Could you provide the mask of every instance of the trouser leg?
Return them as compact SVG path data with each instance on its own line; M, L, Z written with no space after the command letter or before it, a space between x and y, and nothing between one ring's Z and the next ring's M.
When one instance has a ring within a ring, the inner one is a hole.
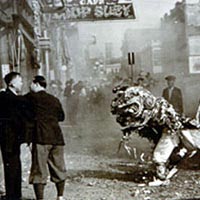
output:
M66 180L67 176L65 164L64 155L64 148L63 146L54 145L51 149L48 161L48 165L51 178L51 181L55 183L61 183L61 182Z
M22 180L21 175L22 177L21 166L20 155L20 151L19 149L14 153L9 153L2 150L3 159L4 167L5 184L6 192L6 198L9 200L17 200L21 198L22 196L21 188L22 186Z
M34 192L35 192L36 200L43 200L44 198L44 190L45 184L33 184Z
M65 184L65 181L60 181L62 182L55 183L57 191L57 196L60 197L58 196L63 196Z
M178 146L179 140L178 141L178 136L174 135L173 136L169 134L165 133L164 132L158 143L154 151L153 155L153 159L154 161L157 165L157 173L158 177L164 179L166 176L167 175L166 164L168 161L174 149Z
M67 174L66 176L66 171L64 157L64 147L62 146L52 146L52 147L49 158L48 163L50 173L51 177L51 181L52 181L55 183L57 191L57 199L59 200L63 199L64 189L65 185L65 181Z
M48 175L47 164L48 157L49 153L49 147L50 149L51 145L46 145L34 144L32 148L32 160L31 171L29 179L29 183L32 184L46 184L47 182Z

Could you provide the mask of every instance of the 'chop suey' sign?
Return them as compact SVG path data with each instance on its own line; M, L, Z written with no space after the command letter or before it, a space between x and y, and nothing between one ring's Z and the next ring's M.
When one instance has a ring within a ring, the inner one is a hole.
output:
M54 15L54 19L72 20L73 21L80 20L84 21L93 20L103 20L124 19L135 19L135 14L133 6L132 0L67 0L65 12L63 13Z

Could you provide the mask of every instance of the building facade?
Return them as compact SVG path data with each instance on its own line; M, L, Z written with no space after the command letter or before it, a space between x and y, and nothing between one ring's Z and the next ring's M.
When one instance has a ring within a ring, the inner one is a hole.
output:
M184 101L185 113L192 116L195 116L200 97L199 92L200 62L200 19L199 15L200 7L200 1L183 0L182 2L177 2L174 7L170 12L170 14L164 16L162 20L161 26L162 36L162 62L164 69L164 74L173 74L177 76L177 83L183 92Z
M35 20L36 13L36 9L40 9L40 5L35 1L29 1L21 0L23 1L11 0L6 1L1 1L0 6L1 15L0 26L0 61L1 71L0 69L1 77L1 87L4 87L2 80L6 73L10 71L16 71L22 73L25 81L30 80L30 77L37 73L38 66L38 57L36 53L36 40L38 36L38 30L41 27L36 27Z

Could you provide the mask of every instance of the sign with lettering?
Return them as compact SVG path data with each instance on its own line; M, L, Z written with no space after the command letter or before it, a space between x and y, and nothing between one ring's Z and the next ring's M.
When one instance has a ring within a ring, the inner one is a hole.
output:
M133 6L132 0L67 0L65 10L65 12L61 13L57 13L53 15L53 19L77 21L88 21L103 20L124 19L135 19L135 12Z

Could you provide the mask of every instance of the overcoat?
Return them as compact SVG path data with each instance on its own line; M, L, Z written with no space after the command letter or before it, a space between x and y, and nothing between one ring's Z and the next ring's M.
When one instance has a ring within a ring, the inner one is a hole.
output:
M33 133L32 139L34 143L40 144L59 145L65 145L63 135L61 129L59 125L59 121L63 121L65 117L63 109L60 102L57 98L50 94L45 91L41 91L34 93L35 92L28 93L26 96L29 100L33 106L33 109L35 113L35 129Z
M171 95L171 98L169 98L169 89L167 88L164 89L163 92L162 96L171 104L172 104L175 110L179 113L183 113L183 104L182 93L180 89L176 87L174 87Z

